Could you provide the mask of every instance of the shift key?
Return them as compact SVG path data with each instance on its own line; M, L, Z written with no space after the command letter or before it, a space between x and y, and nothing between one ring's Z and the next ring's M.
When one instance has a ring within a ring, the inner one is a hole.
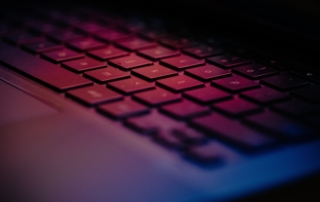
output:
M10 66L48 85L56 90L60 91L91 84L93 82L89 80L69 71L35 56L22 51L16 48L6 44L0 41L0 62Z

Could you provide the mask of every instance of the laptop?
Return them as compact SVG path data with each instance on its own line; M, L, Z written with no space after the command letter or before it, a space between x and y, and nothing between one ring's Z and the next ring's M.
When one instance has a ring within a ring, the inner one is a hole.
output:
M302 197L319 197L315 185L319 184L320 159L319 155L320 85L317 54L320 48L317 24L319 19L317 3L299 1L292 3L286 1L253 3L248 1L189 1L87 2L19 2L15 1L4 5L1 9L0 32L0 126L1 136L0 157L1 201L44 201L48 202L65 201L105 201L112 202L141 201L164 202L247 200L270 200L294 196L303 189ZM301 179L304 184L295 186Z

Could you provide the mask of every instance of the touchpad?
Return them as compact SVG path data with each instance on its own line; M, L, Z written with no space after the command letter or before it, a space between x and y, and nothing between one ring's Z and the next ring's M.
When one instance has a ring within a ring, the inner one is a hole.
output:
M54 114L59 113L53 108L36 99L22 91L8 84L1 80L0 81L0 126L13 123L22 122L26 120Z

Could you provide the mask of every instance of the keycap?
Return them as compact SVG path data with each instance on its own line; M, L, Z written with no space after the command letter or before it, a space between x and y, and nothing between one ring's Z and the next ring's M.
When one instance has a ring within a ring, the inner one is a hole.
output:
M146 114L146 115L129 118L126 120L124 124L129 127L139 132L140 133L149 134L151 135L156 134L160 131L161 127L160 123L159 125L159 120L150 114Z
M31 29L35 31L36 32L44 34L46 34L59 31L60 29L61 31L61 26L58 25L53 23L39 22L34 24L29 25Z
M265 104L277 101L283 100L289 97L289 94L287 93L281 92L267 87L263 87L261 88L255 89L247 91L241 92L240 95L241 96L243 97L259 103L261 104Z
M200 45L193 47L184 49L183 52L190 55L201 59L204 58L215 55L222 54L223 52L223 50L219 48L215 48L205 45Z
M207 132L211 135L215 137L220 137L220 138L231 142L241 147L248 149L258 149L264 147L273 143L274 141L273 139L266 136L261 133L246 126L234 120L228 118L222 115L216 113L212 113L212 114L196 118L191 121L191 124L195 127Z
M101 105L98 107L98 111L114 118L124 118L142 114L147 113L149 112L149 108L135 101L131 100L121 100L123 101L118 101L105 104Z
M101 49L94 50L88 51L88 55L89 55L96 58L100 60L106 60L120 57L129 55L129 52L124 51L121 49L117 48L113 46L111 46Z
M222 163L223 163L225 157L221 149L216 142L210 142L210 143L203 145L196 146L194 147L190 147L190 148L186 150L185 154L187 157L200 163L209 164L213 164L218 165Z
M167 130L161 130L154 136L154 140L159 143L169 148L174 149L181 150L187 146L183 141L176 136L175 136Z
M161 46L158 46L153 48L141 50L138 51L139 56L140 55L149 58L153 60L156 60L171 57L179 55L181 53L177 50L174 50L166 48Z
M302 99L315 103L320 103L320 86L318 85L311 85L313 86L309 86L302 88L296 89L290 92L294 95Z
M182 37L170 36L172 37L167 37L159 40L159 43L168 47L176 49L180 49L190 47L194 45L197 45L197 42L195 40L188 38Z
M67 95L88 105L94 105L112 101L118 100L123 98L123 96L116 92L103 86L99 86L95 85L96 86L90 86L78 89L71 90L67 92Z
M62 49L63 47L62 45L53 43L51 42L45 41L40 42L34 43L23 45L23 48L33 53L42 53L57 50Z
M129 56L123 57L110 60L109 59L109 63L122 68L125 69L130 69L145 66L154 64L153 63L153 62L149 60L143 58L135 55L131 55Z
M205 63L204 60L201 60L197 59L184 55L180 55L180 56L164 59L163 58L160 62L160 64L166 65L177 69L183 69L195 66L203 65Z
M175 136L182 140L184 142L191 145L198 145L207 142L207 140L206 136L202 133L191 128L187 126L178 126L180 127L175 127L171 129L171 133Z
M56 63L65 61L74 59L83 58L84 56L84 54L73 51L69 49L61 49L61 50L46 52L42 54L42 58L43 57L51 61Z
M106 29L107 27L100 23L92 21L88 21L86 22L82 22L76 25L76 29L77 28L85 32L90 33L94 33L101 30Z
M305 101L295 99L293 100L289 100L285 102L278 103L273 105L272 108L273 109L280 112L293 116L300 117L304 116L311 115L320 111L320 105L313 104L305 102Z
M251 113L263 110L262 109L260 106L253 103L240 98L236 98L229 100L220 102L213 104L214 109L221 111L233 116L241 116L250 113Z
M286 64L282 61L280 61L274 58L273 59L267 58L269 59L265 58L258 58L256 59L263 63L267 65L278 69L283 70L287 69L288 64Z
M198 78L205 81L213 79L223 77L232 75L231 74L231 72L227 70L223 69L213 65L207 64L206 65L188 69L185 72L186 74L197 77Z
M133 98L143 102L149 105L155 106L158 105L166 104L172 102L181 100L181 96L178 94L172 93L163 89L159 88L157 88L157 89L144 92L137 93L133 95Z
M95 60L91 58L86 57L86 58L79 59L65 62L62 63L62 66L70 69L77 72L81 72L83 71L95 69L105 67L106 65L106 63Z
M180 91L203 86L205 85L201 82L188 76L184 75L178 75L180 76L175 76L163 79L157 80L157 84L165 87L170 89L171 90L176 91Z
M95 70L85 72L84 75L84 76L94 80L100 83L112 81L126 78L130 77L130 72L126 71L123 71L111 66L106 67L108 68L103 68Z
M301 76L311 81L315 82L320 83L320 74L316 72L316 70L309 68L301 68L293 70L291 72L299 76Z
M183 93L183 95L189 98L201 103L202 104L207 104L207 103L219 101L232 98L232 95L228 93L214 87L210 86L206 87L187 91Z
M107 44L99 41L92 38L81 38L83 39L79 39L73 40L67 43L68 46L77 50L82 51L87 51L93 49L101 48L105 46L107 46Z
M265 131L268 132L278 138L289 140L296 140L307 137L315 132L309 128L296 121L292 120L289 119L282 116L269 111L265 111L265 112L253 115L246 117L245 121L256 126Z
M51 63L15 48L0 41L0 61L38 80L52 87L57 90L64 90L72 88L91 84L92 82L82 77ZM19 58L19 60L16 59Z
M208 58L207 57L207 61L216 65L220 66L224 68L230 68L244 64L250 63L251 61L247 59L231 54L228 54L224 55L216 56Z
M124 93L131 93L149 89L154 88L154 84L143 80L135 77L132 77L130 78L117 81L113 81L107 84L109 86L118 90Z
M304 80L289 74L284 73L282 74L273 76L261 79L262 84L263 83L279 89L282 90L288 90L308 84L308 82Z
M270 67L263 65L255 63L254 64L250 64L237 67L233 68L233 71L248 77L252 79L255 79L274 74L278 73L278 71Z
M32 33L24 32L19 32L17 33L13 33L8 35L4 37L4 39L16 45L20 45L24 44L33 43L39 42L44 40L42 36L33 34Z
M168 34L164 31L161 29L145 29L147 30L142 30L138 35L150 40L157 40L161 38L166 37Z
M212 81L212 85L214 85L222 88L232 92L236 92L249 89L258 87L261 86L257 82L247 79L246 78L234 75L235 76L223 78L215 80Z
M68 41L77 39L85 37L84 35L72 30L63 30L65 31L61 31L49 34L49 37L54 40L60 42L62 42L63 43Z
M109 42L113 42L112 41L121 39L126 38L131 36L132 35L125 32L121 31L117 29L110 28L108 29L102 30L96 33L95 32L95 37L102 40Z
M165 105L160 108L160 111L170 115L176 118L181 119L191 118L192 117L204 114L211 112L210 111L209 107L200 105L190 101L186 100L182 100L181 102L178 102L170 104Z
M145 67L137 68L132 70L133 73L141 76L147 79L152 80L158 79L166 77L173 76L178 74L177 72L171 69L158 64L154 65Z
M129 38L117 41L116 44L121 47L127 50L132 51L138 50L141 49L150 48L155 46L157 45L153 42L147 41L137 37L131 37L133 38Z
M122 22L120 23L120 27L132 33L135 33L145 28L145 23L140 19L134 19L132 18L127 21Z

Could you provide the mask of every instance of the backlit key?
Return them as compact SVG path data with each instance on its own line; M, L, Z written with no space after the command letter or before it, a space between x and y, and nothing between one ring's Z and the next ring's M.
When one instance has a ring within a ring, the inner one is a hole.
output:
M85 72L84 75L86 77L93 79L98 82L103 83L101 82L106 82L116 80L130 77L130 72L126 71L123 71L111 66L108 66L108 68L104 68L90 71Z
M205 62L206 61L197 59L184 55L180 55L182 56L179 56L171 58L161 60L160 63L177 69L183 69L195 66L197 66L201 65L205 63Z
M132 56L123 57L115 59L110 60L109 63L122 68L125 69L130 69L143 66L151 65L153 62L149 60L143 58L135 55L130 55Z
M149 89L154 88L154 84L152 83L150 83L141 79L133 77L130 77L132 78L124 79L119 81L115 81L108 83L108 87L109 86L118 90L124 93L131 93L135 92Z
M88 87L81 88L79 89L71 90L67 92L67 95L72 97L88 105L94 105L99 104L104 102L108 102L124 98L120 94L114 91L103 86L90 86Z
M203 86L205 85L201 82L188 76L184 75L180 75L178 76L174 76L169 78L161 79L157 81L157 84L161 85L174 91L180 91L188 89L198 87Z

